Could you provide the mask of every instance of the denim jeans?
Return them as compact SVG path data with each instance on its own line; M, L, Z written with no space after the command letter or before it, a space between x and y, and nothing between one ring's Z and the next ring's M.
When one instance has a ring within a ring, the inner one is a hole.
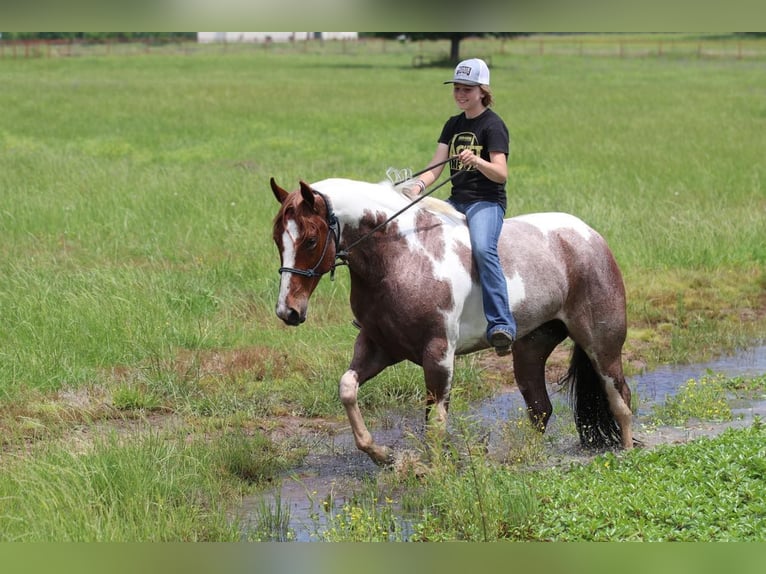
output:
M516 322L510 310L506 279L503 273L498 254L497 244L504 220L504 211L501 205L494 202L484 201L461 203L448 200L456 209L465 215L468 223L473 258L477 269L482 290L483 309L488 323L486 335L489 340L491 334L499 330L507 332L516 338Z

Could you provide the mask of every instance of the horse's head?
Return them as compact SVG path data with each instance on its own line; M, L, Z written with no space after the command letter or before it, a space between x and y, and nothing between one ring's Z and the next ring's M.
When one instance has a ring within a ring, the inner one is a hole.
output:
M305 321L309 300L322 275L334 271L339 235L338 223L327 198L301 180L299 190L290 193L282 188L271 178L270 183L274 195L281 205L273 223L273 237L280 254L281 266L279 270L281 277L280 290L276 308L276 315L288 325L297 326Z

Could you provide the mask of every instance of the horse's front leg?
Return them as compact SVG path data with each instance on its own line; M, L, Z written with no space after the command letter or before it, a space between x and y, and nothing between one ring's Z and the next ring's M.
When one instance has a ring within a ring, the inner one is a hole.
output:
M349 368L342 376L339 383L339 394L340 400L344 407L352 430L357 448L366 453L377 465L388 465L393 463L393 451L388 447L376 444L364 421L359 407L357 398L359 387L365 382L379 373L393 362L368 339L361 332L357 337L353 357Z

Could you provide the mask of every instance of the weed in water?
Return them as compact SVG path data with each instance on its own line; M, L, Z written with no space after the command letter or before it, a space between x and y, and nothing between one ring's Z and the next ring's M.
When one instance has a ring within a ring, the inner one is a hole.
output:
M393 504L393 500L389 498L380 501L376 496L367 494L354 499L342 505L340 509L336 509L332 503L327 504L329 515L326 528L320 534L321 540L329 542L374 542L403 541L405 537L402 519L398 516Z
M528 520L536 508L537 502L522 475L510 472L506 469L480 457L473 460L468 469L458 472L438 471L426 478L424 499L430 502L422 511L422 520L414 524L413 539L425 541L459 540L480 541L493 541L506 538Z
M261 498L253 518L247 526L247 538L254 541L264 542L287 542L295 539L295 534L290 527L290 508L289 503L283 503L278 489L277 494L271 501L265 497Z
M727 421L732 419L732 412L726 394L726 378L721 374L709 374L697 380L691 378L681 386L676 394L668 398L664 404L656 406L651 419L654 424L677 426L683 426L691 419L714 421Z
M505 464L514 465L528 465L537 463L544 459L546 443L544 435L532 424L523 408L519 408L517 415L504 423L501 430L502 448L500 455L501 459Z

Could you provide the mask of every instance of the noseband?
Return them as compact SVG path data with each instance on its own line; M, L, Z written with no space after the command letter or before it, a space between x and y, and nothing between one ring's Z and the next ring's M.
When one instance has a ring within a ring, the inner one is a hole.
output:
M316 264L310 269L300 269L289 267L280 267L278 273L286 272L310 278L320 277L329 272L332 280L334 280L335 267L346 264L344 259L340 264L334 261L330 268L326 271L317 271L325 257L330 243L330 237L333 237L336 255L336 259L340 258L339 254L340 230L340 223L332 208L328 198L323 194L315 190L312 190L316 193L324 200L327 212L326 221L329 233L326 236L322 252Z

